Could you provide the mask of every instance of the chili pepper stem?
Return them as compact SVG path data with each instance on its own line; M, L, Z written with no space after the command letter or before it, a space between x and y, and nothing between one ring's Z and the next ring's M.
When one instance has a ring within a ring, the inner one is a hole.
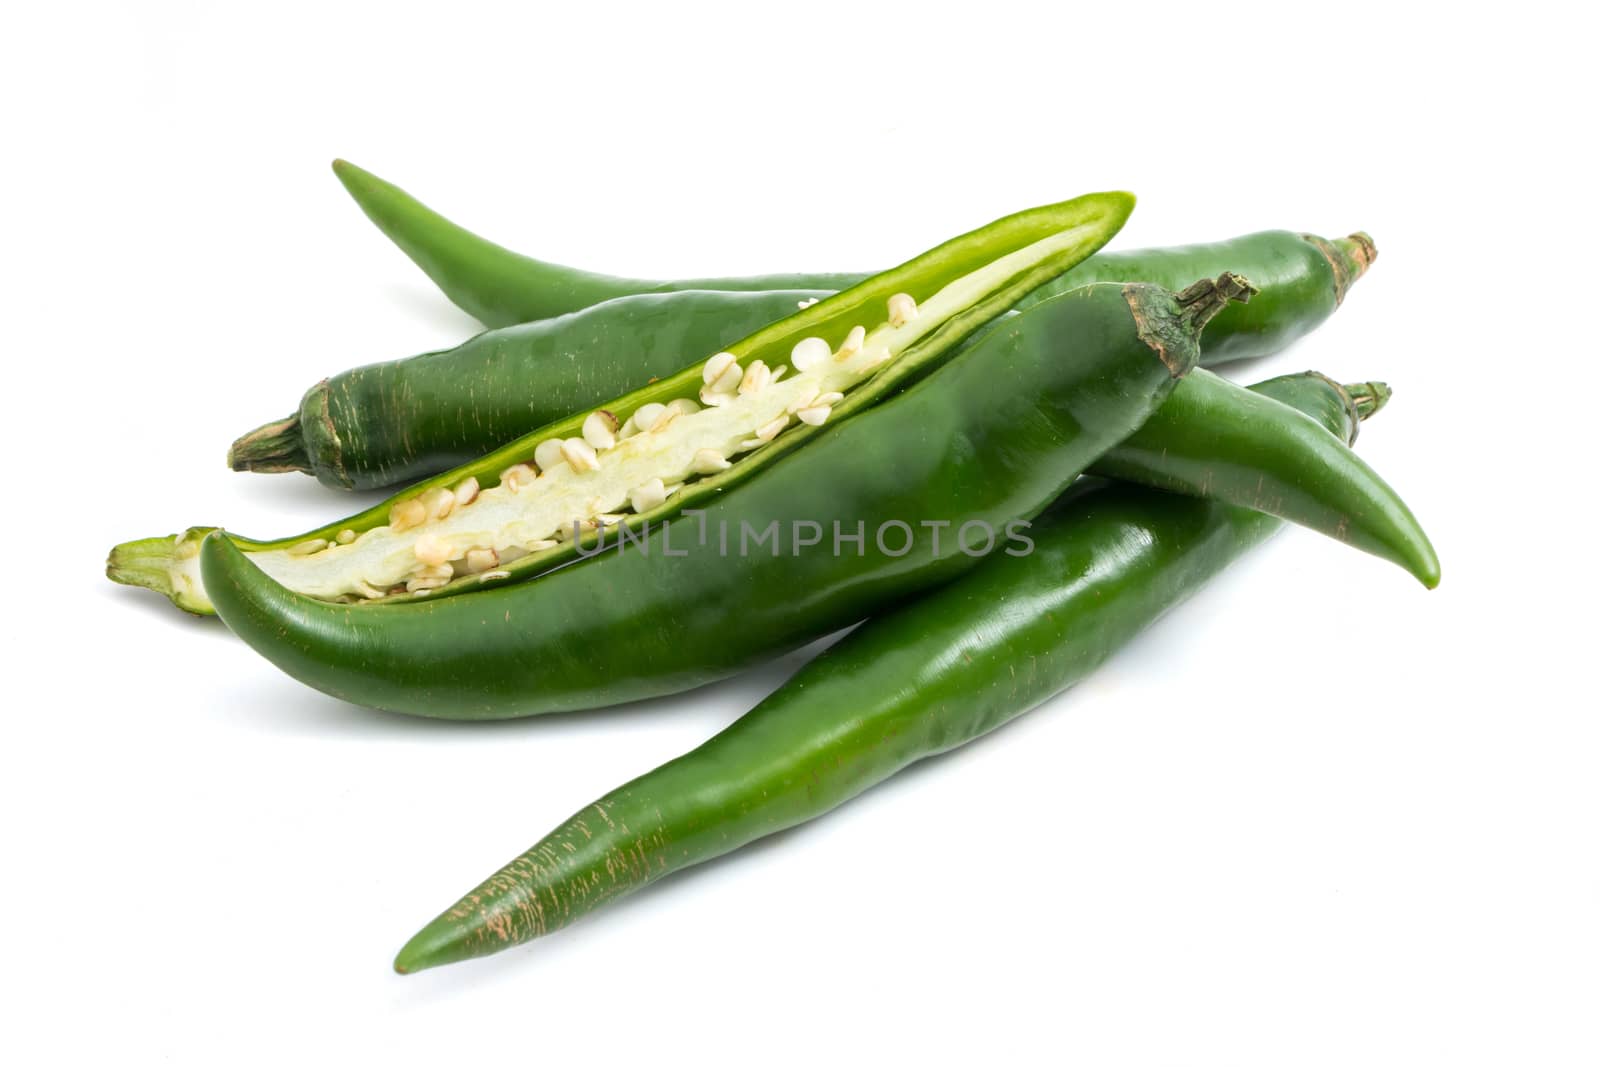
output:
M268 473L311 472L310 460L303 447L299 414L295 415L269 422L238 438L229 448L227 460L231 470Z
M209 615L214 613L199 587L198 556L200 542L211 528L192 527L177 536L160 536L122 543L112 548L106 563L106 575L113 582L152 590L170 598L176 606L192 614Z
M1173 354L1184 352L1190 338L1198 335L1207 322L1231 303L1247 303L1252 295L1259 291L1241 276L1225 271L1214 279L1202 278L1173 295L1179 310L1177 315L1162 314L1159 309L1146 308L1145 302L1151 294L1148 286L1129 284L1122 288L1133 317L1138 335L1168 366L1175 378L1187 372L1188 366Z
M1183 309L1184 316L1191 324L1197 333L1218 313L1232 302L1247 303L1259 290L1246 279L1226 270L1214 279L1205 278L1194 283L1177 294L1175 299Z
M1391 397L1392 391L1386 383L1375 381L1351 384L1345 384L1317 371L1308 371L1304 373L1321 379L1340 394L1354 417L1346 445L1353 445L1358 435L1361 423L1367 418L1381 410Z
M1302 239L1316 247L1327 260L1332 270L1336 305L1341 304L1348 290L1370 267L1377 256L1377 249L1371 237L1363 231L1358 231L1345 237L1330 241L1312 234L1301 234Z
M1379 381L1372 381L1345 385L1345 390L1351 397L1360 418L1364 420L1382 409L1387 403L1392 395L1392 390L1386 383Z
M113 582L150 589L170 597L174 591L169 568L174 554L174 539L170 536L160 536L122 543L112 549L106 562L106 575Z

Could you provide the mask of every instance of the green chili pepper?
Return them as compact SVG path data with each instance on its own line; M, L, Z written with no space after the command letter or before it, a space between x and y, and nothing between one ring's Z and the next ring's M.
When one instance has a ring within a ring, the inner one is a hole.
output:
M486 332L451 350L355 368L326 379L306 392L296 415L266 424L236 440L228 456L232 468L267 472L306 471L330 487L364 489L400 484L448 468L562 417L681 370L686 364L794 311L798 302L827 295L822 289L758 292L690 291L623 296L562 316ZM1248 304L1229 305L1208 327L1202 341L1202 365L1275 352L1325 319L1375 254L1365 236L1332 241L1274 231L1213 244L1096 255L1021 300L1022 305L1096 281L1146 281L1172 289L1229 270L1249 278L1259 291Z
M845 421L756 478L621 548L513 587L378 610L318 602L277 585L222 535L207 536L199 554L205 587L226 625L251 646L301 682L355 703L414 714L456 718L494 718L591 708L691 688L861 618L887 602L960 574L1005 537L1008 543L1088 465L1144 422L1198 358L1199 328L1227 301L1249 290L1226 275L1177 295L1148 285L1089 286L1036 305L918 383L864 416Z
M1129 193L1103 193L1018 213L952 241L746 337L706 361L586 413L581 412L529 434L459 469L421 483L362 513L293 538L269 542L233 538L258 567L292 588L322 598L396 604L421 595L434 599L531 576L574 559L582 538L561 538L576 525L624 524L633 530L716 496L813 440L824 423L848 419L950 357L969 336L1024 295L1092 254L1119 229L1133 206ZM158 589L187 610L205 613L210 605L196 566L202 527L183 535L125 543L114 548L106 571L113 580Z
M688 290L744 291L802 289L843 290L871 277L866 273L772 275L755 278L722 278L661 281L622 278L574 269L519 255L475 235L426 207L400 188L344 160L335 160L332 169L362 209L460 308L488 326L506 326L570 313L620 296Z
M345 188L382 232L415 261L453 302L489 327L504 326L562 315L622 295L690 290L754 291L780 289L840 289L870 277L863 273L821 273L668 281L631 279L587 272L517 254L472 234L429 209L401 189L343 160L333 166ZM1206 345L1206 365L1274 353L1327 318L1377 254L1371 240L1361 232L1333 242L1313 235L1270 231L1218 243L1098 255L1061 282L1020 302L1024 305L1090 282L1149 282L1177 291L1197 277L1211 277L1225 270L1249 277L1264 297L1223 311L1214 325L1215 343Z
M235 441L227 458L232 469L273 473L300 471L315 475L322 484L339 489L370 489L400 485L464 463L529 432L674 374L768 325L795 313L800 302L829 296L821 290L788 290L756 293L693 291L625 296L558 317L487 331L453 349L358 367L323 380L306 392L295 415L263 425Z
M1404 502L1357 454L1326 432L1318 420L1272 398L1270 382L1257 391L1242 389L1202 369L1186 379L1141 430L1096 462L1090 473L1122 481L1240 505L1284 518L1400 565L1430 589L1438 585L1441 567L1432 544Z
M997 556L955 582L867 622L827 650L742 718L699 747L589 804L426 926L401 949L394 965L402 974L490 954L561 928L652 881L825 813L914 762L978 738L1078 681L1156 619L1281 525L1262 513L1132 487L1100 484L1064 497L1033 528L1034 552L1024 557ZM1377 382L1342 388L1317 375L1299 375L1255 387L1322 420L1326 430L1352 440L1357 420L1380 407L1389 391Z

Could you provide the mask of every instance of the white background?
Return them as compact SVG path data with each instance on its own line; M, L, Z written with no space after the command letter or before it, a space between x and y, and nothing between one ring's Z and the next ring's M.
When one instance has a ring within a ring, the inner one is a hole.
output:
M1593 1064L1600 1056L1600 772L1593 663L1594 77L1573 4L1411 14L1411 5L985 4L878 11L862 4L444 6L18 5L2 33L8 591L4 789L6 955L0 1052L12 1063L579 1062L763 1062L1021 1056L1103 1064ZM345 706L291 682L224 631L100 576L110 543L208 522L275 536L354 508L304 478L231 475L221 457L236 433L292 409L305 386L346 366L452 344L474 329L359 215L326 167L341 154L515 248L596 269L661 276L883 266L1002 213L1098 188L1132 188L1142 200L1117 247L1213 239L1266 227L1374 234L1381 258L1325 330L1244 378L1303 369L1391 381L1397 396L1360 443L1429 527L1444 560L1444 585L1430 595L1395 569L1298 530L1256 552L1077 689L971 748L914 770L821 821L665 883L560 934L489 960L400 979L388 961L413 930L584 802L706 738L782 681L798 657L696 693L622 709L483 727L413 721Z

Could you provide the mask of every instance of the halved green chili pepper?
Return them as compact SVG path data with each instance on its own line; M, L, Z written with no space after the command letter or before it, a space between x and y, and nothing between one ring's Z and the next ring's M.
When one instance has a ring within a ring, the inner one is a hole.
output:
M706 361L586 413L565 418L457 470L414 486L377 507L303 535L271 542L234 538L257 566L292 588L329 600L356 599L392 605L417 596L438 598L531 576L574 559L581 541L562 537L575 524L623 524L634 529L723 492L813 439L824 422L846 419L948 358L966 338L1029 292L1089 256L1115 234L1133 207L1129 193L1102 193L1019 213L951 241L740 340ZM106 571L113 580L159 589L188 611L210 610L196 564L201 528L181 536L130 542L114 549Z
M1199 329L1225 303L1248 289L1226 275L1177 295L1148 285L1088 286L1036 305L918 383L862 417L845 421L767 471L634 543L520 585L378 610L324 603L296 594L274 582L223 536L207 536L199 553L204 584L222 619L237 635L298 680L348 701L394 711L451 718L495 718L597 707L691 688L859 619L886 603L959 574L1043 509L1088 465L1144 422L1198 358Z
M587 805L425 927L400 950L394 966L403 973L484 956L554 931L655 880L823 814L920 759L960 746L1009 721L1083 678L1129 640L1280 526L1279 520L1256 512L1129 486L1082 483L1033 527L1034 552L1024 557L996 556L956 581L865 623L804 667L777 691L708 742ZM1380 407L1389 391L1377 382L1343 388L1310 373L1263 383L1255 388L1322 420L1322 429L1352 440L1357 420Z
M630 294L684 290L757 291L779 289L839 289L871 276L864 273L819 273L666 281L623 278L588 272L519 255L467 231L420 203L401 189L343 160L333 166L346 189L380 230L416 262L453 302L488 326L504 326L562 315L606 300ZM1064 289L1101 281L1154 283L1176 291L1198 277L1211 277L1227 269L1251 279L1264 295L1249 305L1226 308L1213 325L1217 342L1207 345L1206 364L1273 353L1325 320L1376 256L1375 246L1363 232L1333 242L1310 234L1270 231L1222 242L1097 256L1051 291L1040 291L1020 303L1036 302Z
M306 471L330 487L364 489L400 484L466 461L535 428L681 370L684 365L796 310L796 302L828 295L817 289L755 292L684 291L623 296L562 316L485 332L451 350L353 368L308 389L295 416L265 424L236 440L229 454L230 467L267 472ZM1023 306L1068 289L1101 281L1145 281L1176 290L1196 278L1232 271L1251 279L1259 293L1247 304L1229 305L1208 327L1202 341L1202 366L1274 352L1323 321L1376 254L1364 235L1334 241L1278 231L1211 244L1095 255L1024 298Z

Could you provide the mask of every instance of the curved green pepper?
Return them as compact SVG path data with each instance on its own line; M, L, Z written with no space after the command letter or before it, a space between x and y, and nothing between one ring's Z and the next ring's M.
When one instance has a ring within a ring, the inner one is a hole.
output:
M681 370L684 365L795 311L797 302L828 295L814 289L747 292L688 291L621 296L569 314L484 332L454 349L349 369L310 388L294 416L267 423L236 440L228 456L232 468L267 472L306 471L330 487L364 489L400 484L462 463L531 430ZM1081 285L1104 281L1144 281L1176 290L1194 279L1231 271L1249 278L1258 291L1250 303L1230 305L1209 325L1202 340L1202 366L1276 352L1324 320L1375 254L1364 235L1330 242L1307 235L1275 231L1205 245L1097 254L1020 300L1021 307Z
M1034 553L1020 558L997 556L951 584L868 621L802 668L786 684L708 742L587 805L421 930L401 950L394 965L401 974L490 954L554 931L664 876L823 814L916 761L959 746L996 728L1080 680L1143 629L1280 526L1278 520L1257 512L1125 486L1103 484L1069 494L1034 525ZM1342 389L1318 375L1299 375L1255 387L1324 421L1320 430L1353 439L1357 416L1377 410L1389 392L1376 383Z
M843 290L872 276L867 273L769 275L758 278L718 278L657 281L616 277L549 263L509 251L470 232L439 215L396 186L344 160L334 160L333 171L369 218L407 254L460 308L489 327L506 326L570 313L619 296L687 290L741 291L802 289Z
M1095 463L1090 472L1102 477L1242 506L1289 520L1401 566L1431 590L1440 580L1440 565L1433 546L1404 501L1353 451L1325 431L1326 411L1317 418L1296 409L1320 394L1296 390L1296 407L1276 401L1272 382L1247 391L1201 369L1187 378L1143 428Z
M566 314L603 301L632 294L697 289L733 291L843 288L871 276L864 273L818 273L669 281L620 278L549 263L515 253L472 234L429 209L401 189L345 161L336 161L333 167L348 191L373 222L427 273L448 298L489 327L504 326ZM1146 282L1178 290L1197 277L1212 277L1225 270L1246 276L1262 291L1262 298L1225 309L1213 325L1215 339L1206 346L1206 365L1274 353L1327 318L1376 256L1376 248L1364 232L1334 240L1286 231L1267 231L1221 242L1097 255L1052 287L1022 301L1019 306L1092 282Z
M603 706L691 688L860 619L885 603L955 576L1041 511L1088 465L1144 422L1198 358L1199 329L1224 303L1246 289L1229 276L1177 296L1150 285L1093 285L1030 308L906 391L822 435L763 474L651 532L647 538L518 585L376 611L312 600L277 585L222 535L207 536L200 551L201 574L218 613L234 633L298 680L347 701L412 714L457 718L500 718Z

